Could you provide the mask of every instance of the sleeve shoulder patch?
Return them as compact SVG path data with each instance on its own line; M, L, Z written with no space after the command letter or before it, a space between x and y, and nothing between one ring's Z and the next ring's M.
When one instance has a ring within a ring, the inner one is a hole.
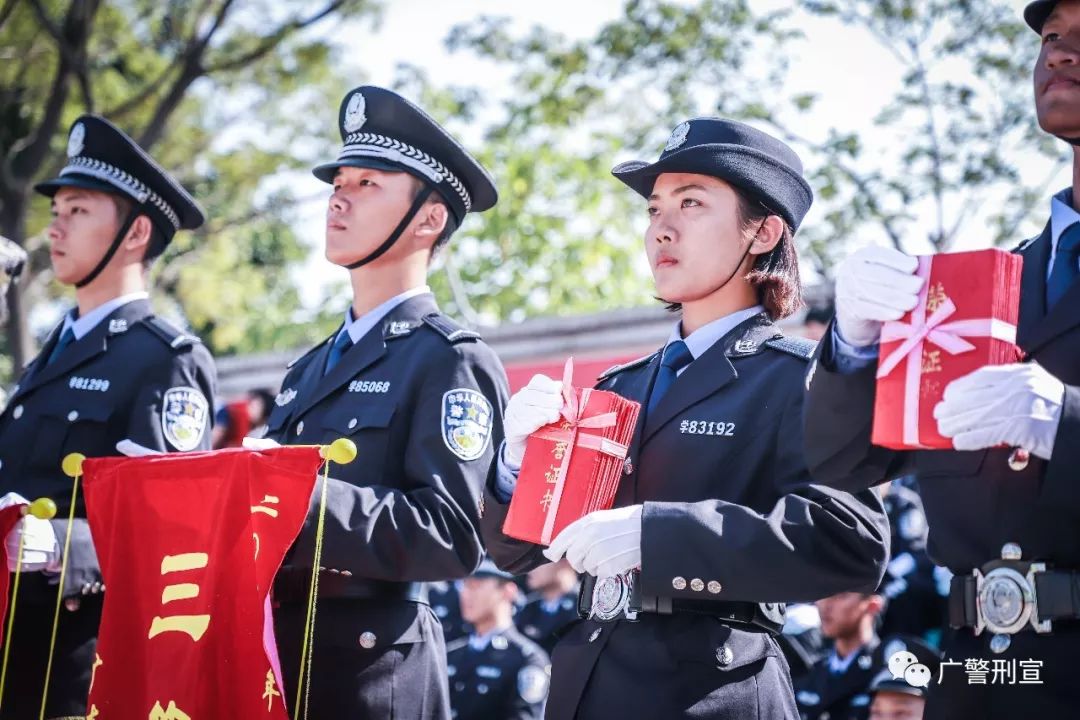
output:
M814 353L817 343L804 338L791 336L780 336L766 341L765 345L776 350L792 355L801 359L809 361Z
M473 341L481 339L481 335L464 327L446 316L439 313L431 313L423 317L423 322L434 330L441 336L451 343L455 343L468 340Z
M200 339L177 328L170 323L156 316L151 315L143 320L143 325L155 336L174 349L178 349L192 346L201 343Z
M599 375L598 382L602 382L615 375L623 371L639 367L648 363L658 354L655 352L648 355L623 364L612 366Z
M165 440L178 451L185 452L196 449L200 444L210 422L210 406L205 396L196 388L188 386L177 386L166 391L162 396L161 419L162 429Z
M463 461L472 461L481 457L490 444L494 418L491 404L481 392L472 388L456 388L443 394L441 413L441 434L447 448Z
M539 704L547 697L550 678L545 669L535 665L527 665L518 672L517 681L517 687L518 693L522 700L531 705Z

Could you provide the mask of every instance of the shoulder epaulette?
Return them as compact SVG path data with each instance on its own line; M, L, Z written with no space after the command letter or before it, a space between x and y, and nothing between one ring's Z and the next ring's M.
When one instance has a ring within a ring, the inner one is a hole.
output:
M766 341L765 345L775 349L805 360L809 360L812 356L816 347L817 343L802 337L790 336L780 336Z
M183 348L201 343L200 339L193 335L187 334L170 323L156 316L150 315L142 321L144 326L173 349Z
M468 642L468 636L464 637L458 638L446 644L446 652L450 652L461 648L465 646Z
M301 355L295 358L286 365L286 369L292 369L293 367L313 353L320 349L326 342L332 341L334 336L330 336L332 337L326 341L320 342Z
M438 313L431 313L423 317L424 322L451 343L455 343L467 340L477 340L481 339L481 335L460 325L454 321L447 317Z
M1042 235L1036 235L1036 236L1029 238L1021 243L1009 252L1018 253L1024 251L1039 239Z
M641 366L649 362L657 353L655 352L629 362L623 364L610 367L598 376L598 382L601 382L616 374L623 371Z

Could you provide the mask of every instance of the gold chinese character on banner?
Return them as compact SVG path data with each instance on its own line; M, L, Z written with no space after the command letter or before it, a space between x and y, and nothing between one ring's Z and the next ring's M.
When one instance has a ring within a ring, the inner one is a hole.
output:
M178 614L163 617L155 616L152 621L148 636L148 640L166 632L181 632L187 634L194 641L199 641L208 629L210 614ZM161 563L161 576L207 568L209 558L206 553L185 553L165 556ZM200 585L193 583L178 583L165 586L160 603L164 606L174 602L197 598L200 592Z
M554 447L553 453L556 460L563 460L566 451L568 446L567 442L557 442Z
M547 511L550 505L553 500L553 496L550 490L547 490L541 500L541 504L544 510Z
M263 504L252 506L251 511L252 514L259 513L265 514L275 518L278 517L278 510L268 505L277 505L280 501L277 496L265 495L261 502Z
M262 698L267 700L268 704L268 712L272 710L273 702L273 697L280 697L281 693L276 690L276 681L273 675L272 670L268 670L266 676L264 691Z
M545 479L548 484L556 484L558 479L558 475L559 469L555 467L550 467L545 474Z
M182 711L176 706L175 701L170 701L167 707L163 708L159 700L150 711L148 720L191 720L190 716Z

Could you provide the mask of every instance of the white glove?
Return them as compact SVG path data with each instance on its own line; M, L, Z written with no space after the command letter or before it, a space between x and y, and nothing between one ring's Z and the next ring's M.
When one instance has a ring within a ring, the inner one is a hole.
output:
M59 544L52 524L48 521L27 514L9 533L5 540L8 562L8 570L14 572L18 566L20 538L22 535L22 555L21 570L29 572L44 570L55 570L59 568ZM29 501L18 494L12 492L0 497L0 508L22 503L29 505Z
M118 441L115 447L117 451L126 456L131 457L141 457L162 454L160 451L141 445L129 439Z
M242 440L242 448L250 450L267 450L282 446L274 440L265 438L245 437Z
M892 248L877 246L870 246L859 249L840 264L836 276L836 321L841 340L858 348L878 344L882 322L898 320L917 305L919 292L925 280L913 274L919 265L917 259Z
M641 551L642 505L638 504L609 510L594 511L566 526L543 553L554 563L564 556L577 572L586 572L597 577L605 577L622 574L641 565Z
M511 397L505 411L503 424L505 441L504 460L511 470L519 469L525 452L527 437L543 426L558 421L564 401L562 395L563 383L539 374L533 377L526 387L520 390Z
M1046 460L1050 460L1061 415L1065 389L1063 383L1034 362L984 367L954 381L946 387L943 400L933 409L940 434L952 439L956 450L978 450L1002 445L1022 448Z

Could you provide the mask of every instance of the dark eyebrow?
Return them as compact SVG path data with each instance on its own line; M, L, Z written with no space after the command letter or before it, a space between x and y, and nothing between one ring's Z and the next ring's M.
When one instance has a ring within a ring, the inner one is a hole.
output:
M69 201L77 200L81 200L86 198L86 194L82 192L77 190L72 192L67 193L65 199ZM57 201L55 194L51 200L51 206L55 207Z
M694 190L704 192L708 190L702 185L695 183L681 186L672 191L673 196L689 191ZM649 200L653 200L659 197L654 193L650 195Z

